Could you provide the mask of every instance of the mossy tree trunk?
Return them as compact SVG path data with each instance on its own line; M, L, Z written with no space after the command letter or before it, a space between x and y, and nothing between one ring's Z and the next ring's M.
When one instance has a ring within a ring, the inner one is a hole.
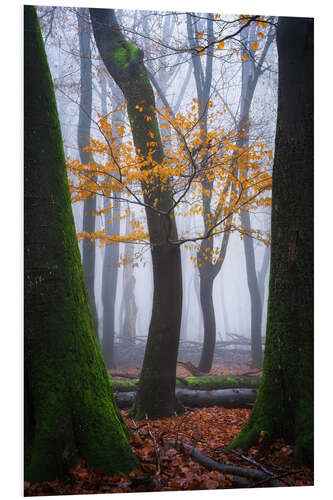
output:
M177 240L177 231L173 214L170 210L172 206L172 194L167 185L162 186L157 183L154 187L143 185L147 222L150 238L154 280L153 308L144 360L141 375L141 382L131 414L136 418L141 418L146 414L153 418L173 415L180 407L175 397L176 365L180 332L182 297L182 281L180 251L179 247L168 243L172 240ZM160 163L163 159L164 153L155 112L155 101L153 91L143 61L143 52L126 40L122 35L113 10L101 9L90 9L91 16L96 43L105 66L121 89L127 101L127 110L136 149L142 156L147 157L148 153L147 139L153 134L156 145L152 160ZM164 212L159 214L153 210L155 200L157 210Z
M61 134L53 86L35 8L31 6L24 6L24 117L25 241L25 338L24 351L25 479L31 482L52 480L65 474L76 461L85 459L90 466L110 472L120 471L129 472L138 465L130 449L127 439L128 431L115 404L108 376L93 325L78 247L70 199Z
M89 144L92 108L92 65L90 40L91 34L90 25L88 21L89 11L85 8L79 8L77 12L79 45L80 49L80 97L79 116L77 136L80 160L83 165L88 165L91 160L89 152L84 150ZM95 283L95 260L96 252L95 243L91 242L89 238L84 238L82 245L82 262L88 294L96 335L98 335L98 319L94 287ZM90 234L95 232L95 217L92 213L96 211L96 197L91 196L83 203L83 224L82 231Z
M264 433L272 440L282 437L295 445L295 458L311 465L313 461L313 245L313 50L313 19L280 18L278 23L277 44L279 59L279 81L278 114L275 155L273 172L271 264L264 372L257 399L249 421L231 446L247 448L257 441L260 433Z

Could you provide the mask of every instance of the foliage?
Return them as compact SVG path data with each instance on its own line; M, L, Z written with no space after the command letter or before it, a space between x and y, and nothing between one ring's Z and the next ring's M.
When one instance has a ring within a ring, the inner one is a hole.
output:
M207 194L204 187L206 182L211 183L211 208L209 220L205 220L205 228L200 224L180 235L178 240L169 239L169 243L174 245L185 244L185 249L194 248L195 243L203 239L217 237L226 231L248 234L261 240L268 244L269 238L260 231L249 230L241 225L239 215L241 210L253 210L270 205L271 176L269 171L272 152L265 144L256 138L248 148L241 148L236 145L238 134L234 131L226 132L223 127L223 116L225 112L217 110L211 99L208 104L210 130L204 133L200 123L201 106L199 101L193 99L192 105L186 114L178 113L174 116L165 106L161 112L152 110L159 119L163 139L169 143L164 160L159 163L154 159L154 152L157 145L153 131L147 139L148 154L144 157L140 155L140 151L136 152L125 125L119 123L112 126L109 120L109 115L99 117L97 124L101 135L100 139L90 138L90 144L86 149L95 160L86 165L81 164L79 160L68 160L67 167L73 175L70 184L73 202L99 195L121 201L127 201L155 212L160 215L165 214L157 205L157 198L148 207L142 198L154 192L158 185L162 192L168 187L173 193L172 204L168 211L169 216L179 218L191 217L196 221L204 216L203 197ZM132 225L132 233L125 235L107 235L104 230L90 234L79 232L79 239L89 238L104 243L132 242L142 244L149 244L149 237L144 220L136 220ZM218 245L209 249L209 255L203 255L201 259L216 262L220 259ZM201 267L203 263L194 256L192 258L196 266ZM149 113L143 119L152 120ZM138 112L144 111L137 104ZM120 135L122 141L117 140Z

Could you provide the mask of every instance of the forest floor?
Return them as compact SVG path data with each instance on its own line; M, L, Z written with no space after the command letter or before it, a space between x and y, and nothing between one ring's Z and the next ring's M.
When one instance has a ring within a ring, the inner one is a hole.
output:
M188 409L183 414L157 420L146 419L135 422L127 416L126 412L122 410L122 415L133 433L131 444L133 452L138 458L141 464L141 470L134 471L128 476L122 473L109 477L102 471L93 471L83 463L79 463L65 479L48 482L30 484L25 482L25 496L106 493L225 489L241 487L234 476L221 472L215 468L210 469L194 460L190 455L189 447L181 446L181 442L194 447L207 457L221 464L233 465L239 467L268 471L282 482L281 486L311 486L314 481L312 470L296 463L293 459L293 449L289 444L280 440L267 447L262 443L251 448L245 453L240 450L224 451L226 447L240 431L250 416L251 409L228 409L217 407ZM226 366L214 365L209 375L238 375L251 371L247 365L232 365ZM267 479L252 481L251 487L269 487ZM122 371L127 374L138 375L137 370L126 366ZM190 375L180 366L177 370L177 376L184 377Z

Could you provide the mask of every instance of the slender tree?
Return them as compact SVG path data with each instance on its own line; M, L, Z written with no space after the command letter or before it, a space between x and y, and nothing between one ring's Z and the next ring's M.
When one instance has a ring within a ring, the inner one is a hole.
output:
M25 296L24 395L25 480L32 482L50 480L64 475L76 461L83 459L95 469L102 469L111 473L118 471L128 472L137 467L137 459L132 455L127 439L129 433L114 402L110 383L93 325L78 247L72 211L60 128L53 86L35 8L31 6L24 6L24 112L25 246L24 292Z
M84 149L89 143L92 109L92 70L91 47L90 41L91 35L90 23L88 22L89 16L88 8L79 8L77 12L78 30L80 53L80 100L78 130L78 143L80 159L82 164L88 165L90 161L90 153ZM95 283L95 244L87 238L83 241L82 256L82 261L84 273L88 291L89 300L96 332L98 336L98 318L96 304L94 287ZM91 196L84 202L83 209L83 231L90 233L95 232L95 225L96 197Z
M175 396L176 366L180 329L182 301L182 284L180 250L178 246L169 244L170 239L177 241L177 231L172 209L172 195L166 182L162 187L157 180L155 186L142 184L150 241L153 266L154 282L153 308L145 354L141 374L140 385L131 414L138 419L147 414L151 417L169 416L181 408ZM148 142L152 136L156 144L151 161L159 163L163 160L164 153L155 112L155 101L153 91L143 63L143 52L125 39L120 30L114 11L105 9L90 9L95 39L98 49L106 67L122 91L127 101L127 110L136 150L144 158L150 158ZM154 206L160 210L160 214L156 213Z
M212 366L216 339L216 327L215 314L213 302L213 286L215 278L220 270L227 249L229 237L229 232L226 232L223 237L223 243L221 247L220 259L215 265L210 261L205 261L204 257L211 254L213 247L213 238L203 239L198 252L198 260L204 263L199 269L200 283L200 303L202 311L204 331L202 352L199 363L199 369L204 372L209 372ZM193 52L191 56L193 67L197 93L197 98L200 103L200 124L202 135L202 144L205 145L205 137L207 133L208 107L211 91L213 63L213 46L207 50L205 69L203 67L200 55ZM203 214L205 231L209 231L212 220L211 200L213 187L214 182L205 175L205 168L208 160L204 157L201 167L203 171L201 178ZM196 25L196 33L194 33L193 24L193 16L187 13L187 32L190 46L195 46L199 29ZM213 33L213 14L207 14L207 43L211 42L214 38Z
M251 105L258 81L264 69L263 64L269 48L274 39L274 30L271 28L266 40L264 48L258 61L256 60L254 51L252 47L255 42L255 25L251 25L242 31L240 35L243 48L242 67L242 81L240 107L240 112L238 124L238 133L237 146L245 151L249 148L250 116ZM255 256L253 240L250 234L244 234L243 238L245 257L247 276L247 283L250 296L251 314L251 358L252 366L260 368L263 360L261 336L262 312L262 302L256 269ZM246 230L251 231L251 222L250 213L245 210L241 210L241 223Z
M124 261L123 278L123 294L121 312L124 313L120 315L120 321L122 321L122 336L128 340L133 341L135 340L136 332L136 324L137 308L135 298L135 287L136 279L134 275L133 263L134 257L134 248L133 244L126 244L124 255L125 263ZM126 234L129 234L131 229L131 219L129 215L126 220Z
M108 368L112 368L116 366L116 362L114 349L115 329L115 308L117 287L118 275L119 251L119 245L106 243L103 264L102 287L103 321L103 329L102 350L105 362ZM116 198L118 192L116 192L113 200L110 201L108 197L104 197L104 209L108 211L105 216L105 233L108 235L118 235L120 231L120 208L119 203ZM112 123L119 123L121 117L121 113L119 109L119 102L123 99L118 95L122 92L114 85L112 90L112 94L114 106L112 113ZM101 91L102 116L107 115L106 92L106 76L104 73L105 69L104 64L101 73ZM115 140L121 143L121 138L119 134L115 134Z
M279 86L277 131L273 174L271 263L264 371L258 395L250 419L231 446L247 448L257 441L260 435L270 440L282 437L295 445L295 457L309 464L313 464L313 412L314 408L313 391L313 107L313 20L302 18L282 18L278 21L277 42L279 61Z

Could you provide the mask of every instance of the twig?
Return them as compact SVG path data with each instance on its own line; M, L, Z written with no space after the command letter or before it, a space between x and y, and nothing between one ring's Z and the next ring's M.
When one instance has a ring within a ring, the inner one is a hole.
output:
M296 474L303 472L304 472L304 469L299 469L299 470L282 473L278 475L274 475L274 479L277 480L281 479L289 475ZM255 483L248 487L253 488L254 488L260 485L264 484L269 481L270 481L270 478L266 478ZM292 485L288 480L288 485L292 486Z
M274 478L278 477L272 472L267 469L259 463L253 459L242 454L236 451L236 450L231 449L229 450L223 450L227 453L232 453L237 456L241 458L245 461L252 464L259 468L265 473L270 476ZM283 480L288 486L292 486L292 485L289 481L285 480ZM281 477L280 475L279 478Z
M133 427L139 436L139 429L141 429L141 428L146 426L148 424L145 422L140 424L136 424L136 423L132 417L131 419L133 426Z
M145 414L145 418L147 423L148 428L148 432L151 437L153 441L155 456L156 458L157 474L159 477L161 470L159 455L158 451L157 446L156 440L154 434L151 429L147 414Z

